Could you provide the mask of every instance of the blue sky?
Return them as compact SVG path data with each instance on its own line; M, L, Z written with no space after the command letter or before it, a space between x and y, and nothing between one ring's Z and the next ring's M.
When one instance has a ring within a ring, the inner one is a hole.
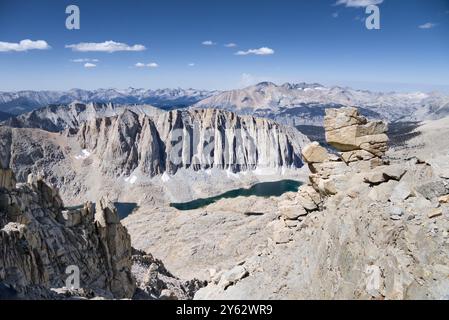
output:
M337 5L337 0L163 0L156 1L54 0L27 1L21 0L0 0L0 91L31 89L63 90L73 88L95 89L113 87L122 88L131 87L156 88L175 87L211 89L231 89L267 80L278 83L289 82L318 82L327 85L345 85L357 88L387 91L441 90L449 93L449 0L343 0ZM380 3L381 30L366 30L364 20L367 16L363 4L369 2ZM72 3L80 7L81 14L81 30L67 30L65 8ZM105 52L97 50L106 40L129 46L127 51ZM96 43L89 47L98 51L75 51L80 43ZM19 43L24 39L43 40L50 48L43 49L42 43ZM233 42L236 47L226 47ZM235 54L240 51L247 54Z

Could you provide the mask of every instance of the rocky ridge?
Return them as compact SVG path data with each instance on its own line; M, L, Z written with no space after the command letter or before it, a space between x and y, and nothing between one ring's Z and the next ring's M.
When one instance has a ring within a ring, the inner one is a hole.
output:
M8 112L12 114L19 114L50 105L68 104L73 102L90 103L88 102L103 103L114 103L131 105L134 104L149 104L154 105L160 108L167 109L186 107L212 95L217 94L219 91L211 91L191 89L159 89L155 90L138 88L128 88L123 90L110 88L106 89L90 90L74 89L67 91L28 91L6 92L0 92L0 110Z
M221 108L241 114L248 114L265 117L293 126L306 125L322 126L326 109L353 106L357 106L362 114L371 118L384 119L390 121L420 121L426 119L438 119L449 115L449 97L445 94L414 92L408 93L386 92L375 92L335 86L329 87L318 84L299 83L295 84L287 83L280 85L269 82L261 82L261 83L241 89L226 91L201 100L194 105L195 108Z
M117 211L113 204L104 198L97 201L96 207L88 201L81 209L66 209L57 191L43 182L42 178L30 174L27 183L16 184L13 172L9 169L0 169L0 297L11 299L87 299L98 298L115 299L119 298L154 299L188 299L204 284L196 280L190 281L182 281L170 274L161 263L144 252L134 250L131 246L130 235L120 222ZM67 280L74 267L78 269L80 288L73 288Z
M241 117L229 112L210 109L185 112L173 111L165 113L156 119L127 110L118 116L91 120L83 123L76 134L80 147L101 158L102 171L114 174L128 174L137 169L146 175L153 176L164 173L174 174L180 168L207 169L211 168L228 169L234 172L244 171L261 167L275 168L280 167L292 167L297 168L302 166L300 151L302 146L308 139L294 129L282 126L268 120L250 117Z
M60 137L47 133L46 143L53 140L66 149L74 144L73 149L85 152L78 157L90 161L95 157L103 172L115 177L122 174L126 175L136 169L141 169L142 174L152 176L164 173L175 173L180 168L206 169L214 167L234 171L243 171L262 166L271 168L286 167L302 167L301 146L309 142L308 138L292 128L287 127L268 120L247 116L240 117L233 113L221 110L177 110L166 112L147 105L128 107L110 104L81 104L76 103L63 107L48 107L13 119L0 129L0 134L3 138L0 147L0 155L5 165L10 166L17 172L19 179L23 179L21 160L29 158L24 155L17 155L14 162L12 153L16 153L24 149L29 149L28 142L19 140L27 131L23 128L40 129L51 132L61 132ZM52 163L64 161L67 156L63 150L53 150L58 154L49 154L44 157ZM23 150L38 157L42 157L45 152L40 144L32 145L33 150ZM32 134L46 135L40 131ZM13 144L22 146L12 147Z

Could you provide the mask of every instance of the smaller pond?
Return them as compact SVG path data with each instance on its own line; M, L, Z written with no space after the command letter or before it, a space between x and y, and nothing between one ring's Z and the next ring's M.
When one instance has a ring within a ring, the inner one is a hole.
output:
M114 205L117 209L118 214L120 219L121 220L125 218L129 215L137 208L138 208L137 203L116 202L115 203L114 201ZM66 207L66 209L73 210L79 209L83 208L84 205L80 205L76 206ZM94 205L95 207L95 202Z
M277 197L287 192L297 192L302 183L294 180L280 180L282 181L270 182L265 182L256 184L249 188L242 188L229 191L219 195L207 198L202 198L187 202L181 203L171 203L170 206L182 211L198 209L214 203L221 199L230 198L236 198L240 196L247 197L253 196L264 197L269 197L273 196Z

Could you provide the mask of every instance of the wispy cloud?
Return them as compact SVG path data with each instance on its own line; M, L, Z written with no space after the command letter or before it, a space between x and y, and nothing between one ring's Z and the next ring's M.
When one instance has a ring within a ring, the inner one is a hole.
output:
M332 17L334 18L338 18L339 17L339 13L338 12L334 12L333 14L332 12Z
M246 51L239 51L234 54L236 55L244 56L247 55L272 55L274 54L274 50L270 48L266 47L260 47L262 48L254 49L250 49Z
M111 53L121 51L142 51L147 50L145 46L140 44L136 44L131 46L127 44L113 41L107 41L99 43L81 43L68 45L64 46L73 50L73 51L84 52L106 52Z
M366 7L370 5L378 5L384 2L384 0L339 0L334 4L337 5L344 5L347 7Z
M242 73L238 82L238 86L242 88L250 86L257 84L261 82L270 81L275 81L278 79L273 79L272 77L266 76L255 75L248 73Z
M224 45L225 47L230 48L237 47L237 44L233 43L228 43Z
M99 60L97 59L83 58L79 58L81 59L72 59L69 61L76 63L92 62L99 62Z
M429 22L418 26L418 28L423 29L429 29L434 28L437 24Z
M0 52L6 52L11 51L22 52L30 50L46 50L51 48L46 41L42 40L39 40L35 41L28 39L24 39L26 40L22 40L18 43L2 42L0 42Z
M207 46L212 46L216 45L216 43L210 40L205 40L207 41L203 41L202 44L202 45Z
M85 63L84 66L86 68L94 68L98 65L91 63L87 62L89 63Z
M195 65L195 63L189 63L188 66L190 67L194 67Z
M146 68L144 67L151 68L156 68L160 66L158 64L154 62L146 64L139 62L135 64L135 67L140 68Z

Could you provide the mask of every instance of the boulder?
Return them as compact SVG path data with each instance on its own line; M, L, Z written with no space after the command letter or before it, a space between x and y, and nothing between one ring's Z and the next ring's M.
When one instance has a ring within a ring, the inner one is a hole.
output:
M329 160L329 155L326 149L325 148L320 146L318 142L317 143L316 141L309 144L303 148L302 153L304 160L308 163L321 163L325 162Z
M223 273L220 280L219 285L225 288L236 283L247 276L249 274L245 267L241 266L236 266L230 270Z
M393 220L400 220L401 218L404 214L404 210L400 207L396 206L392 206L390 209L390 218Z
M442 180L436 180L434 181L428 182L423 184L416 187L416 191L422 195L427 199L429 199L429 200L434 198L443 196L447 194L448 190L444 181Z
M405 173L407 171L401 166L396 165L394 166L381 166L377 167L373 170L365 174L364 180L368 183L373 184L379 184L390 180L394 180L399 181Z
M304 186L300 188L299 193L297 197L298 202L308 211L312 211L317 210L319 205L321 202L321 197L319 193L311 186Z
M355 150L353 151L343 152L340 154L343 161L347 163L359 161L364 160L364 161L369 160L376 157L375 156L375 155L365 150Z
M296 204L293 204L287 205L286 204L280 207L280 215L284 218L288 220L297 220L299 217L307 215L307 211L300 205Z
M292 241L293 235L291 230L290 230L287 226L282 229L276 230L275 231L273 235L273 241L277 244L285 244L291 241Z
M411 188L408 183L401 181L394 189L390 197L390 201L394 203L401 203L408 198L414 195L413 190L412 192Z
M431 210L428 214L428 218L433 218L438 217L443 215L443 212L441 208L435 208Z
M398 181L400 180L407 171L402 165L390 165L392 166L387 166L383 168L383 175L390 179L392 179Z
M386 177L384 176L382 172L372 172L365 174L364 179L365 182L375 185L380 184L387 181Z
M449 203L449 195L447 195L439 197L439 203L443 203L445 204Z
M388 149L387 144L389 140L386 134L388 128L387 124L381 121L375 121L369 122L363 117L359 115L357 108L351 108L330 109L326 109L326 114L324 122L326 141L332 146L341 151L346 152L363 150L369 153L349 154L344 154L344 158L346 162L350 162L351 158L355 158L359 157L366 158L371 154L378 157L382 156Z
M326 130L334 130L353 125L366 124L367 122L366 118L359 115L357 108L351 107L346 107L344 108L338 108L340 109L330 108L325 110L324 126Z

